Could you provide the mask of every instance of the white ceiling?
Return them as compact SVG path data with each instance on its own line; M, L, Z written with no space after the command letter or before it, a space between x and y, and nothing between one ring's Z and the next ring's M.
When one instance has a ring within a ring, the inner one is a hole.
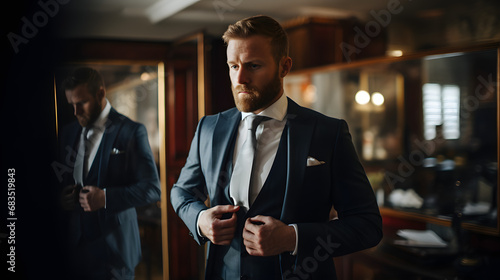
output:
M152 22L151 17L152 12L158 12L159 2L181 2L187 0L92 0L80 1L74 0L61 7L60 23L59 30L64 37L83 38L106 38L152 40L172 40L197 31L204 30L210 34L221 35L229 24L246 17L259 14L263 14L271 16L282 22L301 16L327 16L337 18L355 17L368 20L371 16L370 11L377 12L391 4L400 5L404 10L397 16L406 17L414 17L430 12L442 13L449 3L455 3L460 0L423 1L419 0L328 0L201 0L163 20Z

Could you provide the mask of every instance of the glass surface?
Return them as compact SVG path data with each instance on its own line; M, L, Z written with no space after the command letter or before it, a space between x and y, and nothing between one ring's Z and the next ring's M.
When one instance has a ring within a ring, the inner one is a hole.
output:
M149 143L159 172L160 168L160 136L158 99L159 85L159 69L158 64L143 64L132 62L128 63L97 62L93 63L73 63L60 66L55 74L57 106L57 116L58 130L62 129L65 125L75 120L72 107L67 102L64 92L61 88L62 81L76 69L83 66L93 68L100 72L104 80L106 91L106 96L112 107L122 114L137 122L142 123L147 129ZM137 207L138 221L141 235L142 259L136 269L136 277L143 278L153 275L162 276L162 255L161 218L160 201L143 207Z
M157 166L159 162L158 101L158 65L96 63L84 63L78 64L74 63L59 67L56 77L57 86L61 86L60 84L65 77L77 68L84 66L96 69L103 77L106 89L106 96L112 107L122 114L137 122L144 124L148 132L148 138ZM59 129L66 123L70 122L74 119L72 115L72 109L67 103L64 93L59 90L58 99L58 112Z

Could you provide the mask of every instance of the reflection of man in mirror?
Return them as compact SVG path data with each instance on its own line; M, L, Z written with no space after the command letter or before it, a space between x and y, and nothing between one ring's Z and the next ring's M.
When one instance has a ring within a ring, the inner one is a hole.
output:
M149 144L145 127L118 113L108 102L102 77L96 70L89 68L80 68L64 81L63 86L68 103L72 106L77 120L61 130L60 145L60 159L75 158L72 172L66 172L63 178L63 192L62 199L63 207L67 211L69 230L67 238L70 245L71 267L72 279L133 279L135 267L139 262L141 255L141 250L136 210L135 207L146 205L160 200L160 185L157 170Z

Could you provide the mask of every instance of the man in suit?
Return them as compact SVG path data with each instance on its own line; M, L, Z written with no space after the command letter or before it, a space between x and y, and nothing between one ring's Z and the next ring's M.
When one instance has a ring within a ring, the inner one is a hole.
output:
M255 16L230 25L223 37L227 45L227 61L236 108L200 120L190 150L187 161L171 191L171 202L176 212L183 220L198 243L209 242L206 267L206 279L336 279L333 257L347 254L374 246L380 241L382 235L381 218L373 191L355 152L345 121L328 117L300 106L284 95L283 79L291 69L292 62L288 54L288 40L285 31L274 19L264 16ZM338 218L329 219L332 206L338 212ZM260 124L247 121L263 117ZM209 207L203 202L209 197ZM255 141L248 137L254 133ZM246 141L256 142L247 146Z
M71 77L65 80L63 86L68 103L73 106L77 120L63 129L60 136L61 160L71 167L63 176L63 191L62 200L64 209L68 210L69 239L72 262L70 270L77 279L133 279L135 266L140 262L141 250L136 208L160 200L160 184L157 170L149 144L145 127L118 113L108 102L102 77L96 70L89 68L78 68Z

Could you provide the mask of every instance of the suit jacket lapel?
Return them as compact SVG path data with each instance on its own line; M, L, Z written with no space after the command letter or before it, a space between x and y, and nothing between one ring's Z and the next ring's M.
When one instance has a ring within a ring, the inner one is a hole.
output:
M78 144L82 128L76 120L75 122L71 124L64 128L64 131L61 131L59 154L60 161L63 162L68 163L67 166L71 168L71 172L64 173L61 179L64 180L65 184L74 184L74 166L78 152Z
M76 157L76 153L78 153L78 143L82 129L82 128L78 123L77 121L76 121L66 127L63 132L64 132L61 136L61 145L62 143L61 149L62 155L64 155L68 152L71 152L70 157Z
M99 170L98 174L97 186L102 186L106 181L106 172L108 165L109 159L113 145L120 129L120 119L121 115L113 108L111 108L105 130L95 159L93 165L98 163Z
M309 149L315 124L315 119L305 115L303 110L300 106L290 99L288 99L287 121L288 129L287 139L288 143L287 174L287 181L283 206L281 216L283 222L290 220L289 217L293 217L293 208L297 208L294 199L297 199L297 192L304 177ZM238 125L241 120L241 113L235 109L228 112L220 114L214 129L212 151L212 160L213 172L224 172L224 168L231 158L230 153L233 149L232 141L236 132ZM214 178L219 178L221 175L229 181L230 175L230 171L229 174L220 174ZM228 190L224 188L224 194L230 202ZM213 182L217 185L217 182Z
M222 186L225 187L224 191L224 195L228 201L231 201L229 195L228 188L226 188L230 180L231 170L227 170L226 166L231 163L229 161L233 157L229 154L233 149L232 140L233 140L239 124L241 120L241 114L238 110L234 109L231 111L219 114L217 122L214 129L212 152L212 162L213 170L218 176L214 177L219 181L214 182L217 187L221 181L222 182L228 182ZM221 172L226 172L229 174L221 174Z
M301 112L303 109L289 98L288 100L287 122L288 128L288 148L287 171L287 181L285 195L281 216L281 220L286 223L289 222L291 217L293 217L292 209L297 208L294 199L298 198L296 194L304 177L309 149L315 124L315 119L306 116Z

